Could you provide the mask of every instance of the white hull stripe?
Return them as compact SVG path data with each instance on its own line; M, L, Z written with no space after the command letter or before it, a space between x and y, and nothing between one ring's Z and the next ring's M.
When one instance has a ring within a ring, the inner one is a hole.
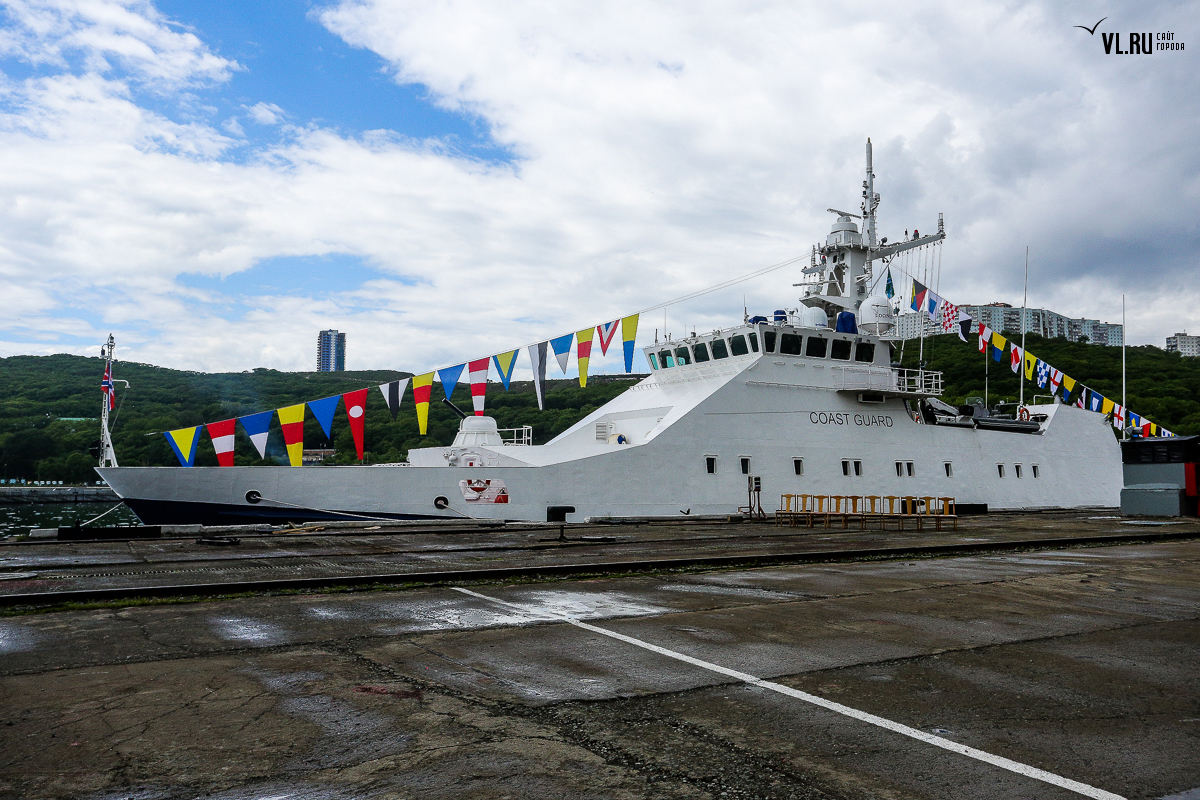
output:
M595 626L566 615L542 609L533 609L457 587L450 587L458 592L517 610L533 617L552 617L582 629L618 640L655 653L768 690L776 692L823 708L1001 768L1034 779L1099 800L1126 800L1121 796L1037 768L961 744L908 726L776 683L760 679L752 675L711 663L628 636Z

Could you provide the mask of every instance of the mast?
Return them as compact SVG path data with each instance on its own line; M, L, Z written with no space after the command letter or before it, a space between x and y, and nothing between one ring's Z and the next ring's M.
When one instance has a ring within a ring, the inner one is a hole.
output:
M1128 422L1129 414L1126 404L1126 361L1125 330L1126 321L1125 304L1125 296L1123 293L1122 298L1122 405L1121 403L1126 421L1122 423L1122 439L1128 439Z
M1024 364L1026 357L1027 302L1028 280L1029 246L1027 245L1026 251L1024 295L1022 310L1022 324L1021 328L1022 336L1022 362L1019 367L1020 396L1019 401L1020 405L1024 406L1023 391L1024 377L1025 371Z
M105 376L108 386L102 397L101 422L101 437L99 461L99 467L118 467L109 429L109 418L110 392L115 393L115 387L111 372L111 368L115 346L115 339L110 332L107 343L101 347L101 353L106 362Z

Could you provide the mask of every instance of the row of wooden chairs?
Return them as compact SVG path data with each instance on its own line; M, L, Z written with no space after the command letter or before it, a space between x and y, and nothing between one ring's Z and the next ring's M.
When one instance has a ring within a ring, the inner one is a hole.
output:
M900 530L904 530L907 521L913 520L917 531L923 530L925 524L932 522L939 532L947 522L957 531L956 498L928 496L857 496L794 494L783 494L774 518L777 526L785 524L795 527L802 523L811 528L820 520L825 528L840 520L842 528L848 528L850 523L857 521L864 530L868 523L879 523L883 531L889 522L895 522Z

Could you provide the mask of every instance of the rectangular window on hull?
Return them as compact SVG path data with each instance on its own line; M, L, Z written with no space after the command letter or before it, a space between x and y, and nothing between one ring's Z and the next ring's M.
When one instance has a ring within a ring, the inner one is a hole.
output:
M1021 464L1015 464L1014 467L1014 474L1017 479L1023 478L1023 468Z
M758 339L757 334L752 332L748 334L748 338L751 350L754 352L759 352Z
M947 478L953 477L953 469L952 462L945 462L944 464L945 474Z
M843 476L849 476L851 468L850 461L848 460L842 460L841 464L842 468L842 472Z
M914 477L914 463L910 461L907 462L905 462L906 469L906 473L907 477Z
M830 354L832 359L839 360L850 360L852 347L853 343L850 341L838 339L832 341Z
M699 343L694 346L695 363L700 363L709 361L710 359L706 345L703 343Z
M896 473L897 477L913 477L914 473L914 466L912 461L897 461L895 464Z
M780 337L780 346L779 351L781 354L796 355L801 355L802 351L801 347L802 339L800 335L788 333L783 333Z
M763 336L764 350L768 353L774 353L776 344L777 333L773 330L763 330Z
M715 456L707 456L705 460L706 462L706 470L708 474L716 474L716 464L717 460Z
M740 465L742 474L750 474L750 458L746 457L742 457L740 460Z
M746 355L749 351L744 336L740 335L736 335L730 338L730 345L731 351L734 356Z
M997 464L998 477L1002 479L1005 477L1005 468L1003 464Z
M861 477L863 473L863 466L861 460L853 460L853 469L855 477Z
M724 339L714 339L711 344L712 346L712 354L714 359L726 359L729 355Z
M1040 466L1035 464L1031 466L1033 478L1037 479L1040 478Z
M854 359L856 362L869 363L873 362L875 354L875 343L861 342L856 347Z
M809 336L806 343L805 354L807 357L818 358L825 358L827 347L827 340L823 338L814 336Z
M794 458L793 463L794 471L796 475L804 475L804 468L803 459L799 458Z

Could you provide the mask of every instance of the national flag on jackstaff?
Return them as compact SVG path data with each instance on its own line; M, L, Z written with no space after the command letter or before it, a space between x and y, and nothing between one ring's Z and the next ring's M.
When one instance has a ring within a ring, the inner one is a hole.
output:
M205 424L217 456L219 467L234 467L234 450L235 444L236 418Z
M105 370L102 379L102 391L105 396L109 411L114 410L116 402L115 399L115 388L112 376L112 363L110 359L106 364Z
M639 315L635 314L621 319L622 340L626 374L631 373L632 371L636 334L638 325Z
M166 438L180 462L181 466L188 467L193 466L200 431L203 426L192 427L163 432Z
M413 393L420 435L427 435L429 405L434 372L412 377Z
M304 425L304 403L277 409L290 465L296 467L302 466L302 460Z
M484 358L469 362L468 370L473 409L476 416L484 416L487 380L490 358Z
M257 450L261 458L266 458L266 448L270 425L275 412L270 410L237 418L244 430Z
M887 273L885 291L886 296L890 301L895 295L895 291L889 266Z
M358 458L361 462L364 457L364 438L365 404L369 390L368 386L364 388L343 394L342 397L345 407L349 425L355 445Z
M378 385L384 397L393 420L396 420L404 392L409 382L409 378Z

